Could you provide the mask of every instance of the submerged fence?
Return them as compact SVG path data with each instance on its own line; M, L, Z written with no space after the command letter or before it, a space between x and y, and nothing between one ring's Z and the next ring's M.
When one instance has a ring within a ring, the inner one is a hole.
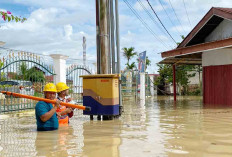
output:
M121 90L122 94L122 98L123 100L132 99L137 99L139 98L140 90L140 75L138 71L130 70L126 70L122 72L121 77L122 83L121 81L122 88ZM152 81L151 83L149 76L146 72L145 78L146 88L146 96L150 96L151 94L150 90Z
M49 56L45 56L39 55L32 53L20 51L6 50L8 51L1 52L0 61L0 91L9 91L29 95L40 97L43 97L43 88L46 83L50 82L54 82L55 71L53 69L53 59ZM91 69L87 66L79 65L75 64L67 67L66 72L67 72L66 77L66 81L70 88L70 93L74 100L79 103L82 102L82 79L78 77L81 75L86 75L92 73ZM0 94L0 113L6 112L23 110L28 109L32 109L35 107L36 101L26 99L22 98L17 98Z

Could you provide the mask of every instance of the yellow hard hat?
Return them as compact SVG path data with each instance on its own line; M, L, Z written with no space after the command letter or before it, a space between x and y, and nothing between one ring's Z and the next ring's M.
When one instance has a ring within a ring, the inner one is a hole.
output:
M47 92L57 92L56 86L52 83L49 83L44 86L44 90L42 91Z
M64 82L60 82L56 84L57 93L58 92L59 92L69 89L69 88Z

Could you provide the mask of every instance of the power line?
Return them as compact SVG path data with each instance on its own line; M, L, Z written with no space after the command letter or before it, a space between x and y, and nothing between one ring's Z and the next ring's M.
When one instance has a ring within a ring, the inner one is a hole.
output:
M191 28L192 28L192 27L188 14L185 3L185 1L183 0L184 6L188 20L189 23Z
M169 2L174 13L178 21L182 28L185 33L186 33L186 32L183 27L176 13L170 0L169 1Z
M177 43L171 35L162 22L159 17L156 13L152 6L151 5L149 1L150 0L147 0L147 2L156 16L159 21L168 34L172 39L175 43Z
M176 27L174 23L171 19L165 8L161 2L161 0L158 0L162 7L165 12L166 16L167 16L174 27L179 34L180 37L182 35L178 29Z
M146 22L144 22L144 21L139 15L133 8L130 3L126 0L123 0L129 8L133 13L134 15L135 13L135 16L141 21L139 22L143 22L142 23L147 29L150 33L152 33L153 36L161 43L167 48L167 45L159 38L153 30L152 32L152 29L148 26ZM172 48L169 44L168 46L171 48Z
M159 29L165 34L166 34L163 30L162 27L160 27L160 25L158 24L158 22L156 22L155 18L150 13L147 8L142 3L140 0L137 0L139 2L140 6L142 6L143 9L143 8L152 20L156 24L156 26L158 26ZM174 41L175 42L175 41ZM176 44L176 43L175 44Z

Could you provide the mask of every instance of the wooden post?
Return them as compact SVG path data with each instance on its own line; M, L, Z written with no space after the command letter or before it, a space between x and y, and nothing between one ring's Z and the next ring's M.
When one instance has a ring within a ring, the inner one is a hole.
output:
M173 91L174 97L174 101L176 101L176 66L177 65L173 64Z

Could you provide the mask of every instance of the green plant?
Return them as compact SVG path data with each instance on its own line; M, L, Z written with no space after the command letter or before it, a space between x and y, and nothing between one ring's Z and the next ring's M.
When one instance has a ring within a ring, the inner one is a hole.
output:
M69 90L69 94L73 94L74 92L74 90L70 89Z
M129 69L133 70L136 66L135 67L135 62L131 63L133 64L128 64L127 62L126 66L127 64L127 69Z
M130 59L131 59L138 54L135 52L134 51L134 47L127 48L125 47L121 50L123 50L123 55L127 60L127 64L125 65L129 65L129 63Z
M12 85L0 85L0 88L3 88L12 87Z
M196 66L192 65L179 65L177 66L176 67L176 82L177 86L182 87L183 87L183 94L186 94L188 85L189 83L189 78L193 77L195 76L197 72L196 70ZM161 64L157 64L159 68L158 73L159 71L159 77L156 79L155 84L156 85L160 85L164 86L166 84L172 84L173 82L173 69L172 65L168 64L170 65L164 64L166 65ZM188 73L191 72L193 73Z
M26 18L22 18L12 15L13 14L9 11L5 12L4 11L0 11L1 16L2 14L2 19L5 21L9 21L7 22L13 21L18 22L22 22L22 23L27 20Z
M37 97L43 97L43 94L38 92L34 92L34 96Z
M187 92L187 95L198 96L202 95L201 94L201 90L200 87L198 87L196 88L190 92Z

